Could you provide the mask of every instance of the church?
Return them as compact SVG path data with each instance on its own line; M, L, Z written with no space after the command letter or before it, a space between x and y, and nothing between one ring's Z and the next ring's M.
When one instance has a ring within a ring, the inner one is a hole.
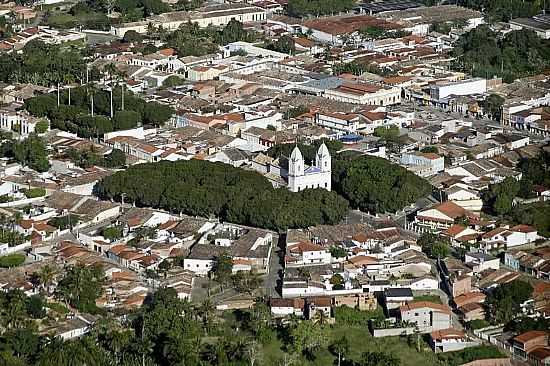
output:
M315 165L306 167L302 153L297 146L294 149L288 162L288 174L287 179L288 189L293 192L297 192L309 188L323 188L329 191L331 190L331 157L328 149L324 143L319 148L316 154Z

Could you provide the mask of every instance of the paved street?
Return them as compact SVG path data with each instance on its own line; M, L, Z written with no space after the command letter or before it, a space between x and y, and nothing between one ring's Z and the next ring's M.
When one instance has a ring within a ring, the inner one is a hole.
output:
M285 236L280 234L278 245L274 245L269 264L269 270L268 274L264 277L264 283L263 287L266 295L270 297L280 297L280 283L282 279L283 269L283 262L282 258L284 245Z

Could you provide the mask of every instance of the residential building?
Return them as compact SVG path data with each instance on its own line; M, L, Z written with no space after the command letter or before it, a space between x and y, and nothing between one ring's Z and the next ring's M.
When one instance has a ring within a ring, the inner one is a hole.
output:
M451 327L451 311L448 306L425 301L418 302L412 302L400 307L400 320L413 324L419 328L420 332L427 333L443 329L447 329Z
M458 351L468 347L473 347L479 345L479 343L474 341L470 340L463 331L458 330L454 328L448 328L434 331L430 333L430 344L432 348L435 353L455 351Z

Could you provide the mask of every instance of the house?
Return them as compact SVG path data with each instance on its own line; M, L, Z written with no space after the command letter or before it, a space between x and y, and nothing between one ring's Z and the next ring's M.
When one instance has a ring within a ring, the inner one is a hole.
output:
M441 235L450 239L451 243L455 246L463 246L466 244L472 244L476 243L478 238L481 234L481 233L471 228L464 225L458 224L453 224L446 230L441 232Z
M192 247L190 254L184 259L183 268L201 276L206 276L213 268L216 258L224 253L228 253L228 248L214 245L197 244Z
M421 301L419 302L412 302L400 307L400 319L404 322L415 324L422 333L426 333L438 330L450 328L452 323L451 318L451 311L448 306L425 301Z
M311 297L306 299L306 315L305 313L307 319L315 319L315 317L319 316L318 313L322 313L328 319L330 319L332 315L332 299L329 297Z
M304 315L305 304L305 300L301 298L286 299L272 298L270 301L270 305L271 311L274 316L287 316L291 315L302 316Z
M456 184L444 190L444 195L448 201L451 201L462 207L467 210L475 212L480 212L483 205L483 202L478 192L472 189Z
M287 254L285 258L285 264L288 266L316 265L331 264L331 255L328 249L317 244L314 244L310 241L304 241L287 246Z
M474 273L479 273L487 270L488 269L493 269L498 270L500 267L500 262L499 258L483 253L469 252L465 254L464 261L466 265L472 269Z
M414 297L411 288L388 288L384 290L384 297L383 295L385 305L387 309L392 309L397 308L409 302L413 301Z
M485 313L484 306L479 303L469 303L458 308L461 318L465 322L469 322L473 320L485 320Z
M454 351L458 351L468 347L471 347L479 345L479 343L474 341L469 340L465 333L461 331L454 328L447 328L434 331L430 333L430 344L432 348L435 353Z
M514 356L524 360L527 360L530 353L536 349L541 348L545 348L549 346L550 331L528 331L517 336L512 339L513 352Z
M238 167L242 166L246 164L250 161L250 156L244 152L238 149L234 148L228 148L216 153L210 161L218 162L217 161L234 166L234 167Z
M44 328L40 333L44 335L52 335L56 337L60 337L64 341L72 339L81 337L90 331L95 321L95 317L88 315L83 314L71 317L64 320L56 322L51 326Z
M467 292L469 293L462 294L455 297L452 300L456 307L459 308L469 304L476 303L481 303L485 301L486 297L486 295L481 292Z
M397 104L401 102L401 89L396 87L382 87L374 84L345 82L335 88L326 90L323 97L334 100L348 103L365 105L386 106Z
M438 173L444 171L444 158L434 153L424 153L419 152L415 153L405 153L401 155L400 163L408 169L412 171L416 174L423 177L427 177Z
M419 226L428 227L432 229L436 229L443 230L447 229L454 224L456 219L463 218L476 218L478 217L471 212L451 201L445 201L447 202L440 203L426 209L418 211L414 222Z
M537 366L545 366L550 365L550 347L542 347L532 350L528 355L528 361L530 365Z
M518 225L513 227L503 226L490 231L482 235L481 239L480 248L486 251L501 248L511 248L517 246L522 245L536 241L539 237L537 231L534 227L527 225Z

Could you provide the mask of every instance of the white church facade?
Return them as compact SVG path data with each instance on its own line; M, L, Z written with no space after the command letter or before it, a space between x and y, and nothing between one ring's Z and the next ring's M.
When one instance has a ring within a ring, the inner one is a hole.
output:
M302 154L297 145L294 149L288 162L288 174L287 178L288 182L288 189L293 192L298 192L310 188L321 188L331 191L331 156L328 149L324 143L318 149L315 160L315 165L308 166L307 168Z

